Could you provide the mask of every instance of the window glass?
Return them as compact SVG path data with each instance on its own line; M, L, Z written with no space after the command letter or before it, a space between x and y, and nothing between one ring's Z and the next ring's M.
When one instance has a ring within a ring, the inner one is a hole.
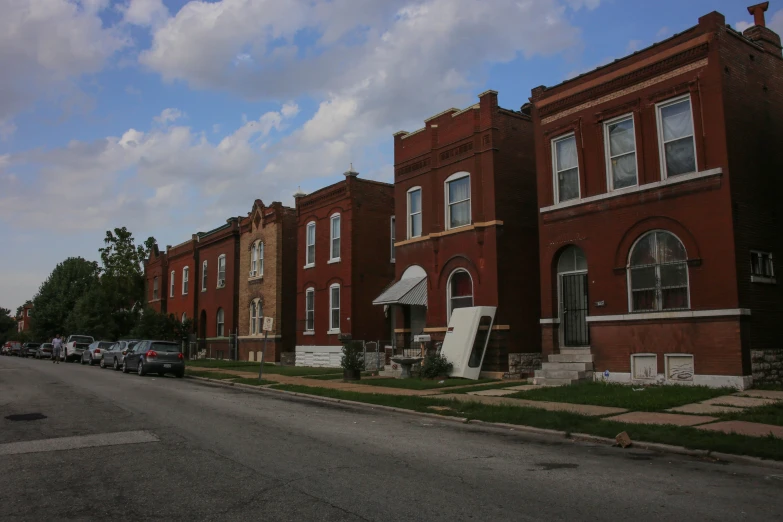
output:
M579 180L578 157L575 136L571 136L555 141L555 162L558 202L568 201L579 197Z
M666 176L673 176L696 171L695 148L690 98L660 107L659 114L663 144L666 172Z
M307 243L306 256L306 265L314 264L315 260L315 223L311 223L307 225L306 238Z
M330 322L330 330L336 330L340 328L340 288L337 286L330 288L331 295L330 296L331 309Z
M408 193L409 201L409 229L410 237L419 237L422 233L422 222L421 189L417 189Z
M314 290L309 288L306 292L306 323L305 328L308 332L314 330Z
M631 312L685 309L689 308L687 257L684 247L674 235L664 231L655 231L647 234L637 241L630 256L629 269L629 281L631 293Z
M635 137L633 117L629 117L624 119L607 124L606 130L609 153L608 160L612 182L612 188L617 189L637 185L637 172L635 146Z
M224 337L224 312L222 308L219 308L217 312L217 337Z
M264 271L264 244L265 243L261 242L258 245L258 275L263 275Z
M448 182L448 210L449 228L454 228L470 224L470 176L464 177Z
M454 309L473 306L473 293L472 282L469 274L463 270L458 270L451 275L449 288L450 308L449 316Z
M341 219L339 215L331 218L331 246L330 259L336 259L340 257L340 231Z
M391 233L390 231L391 243L390 247L391 253L390 257L393 262L395 259L395 253L396 231L396 223L395 216L392 216L390 223Z

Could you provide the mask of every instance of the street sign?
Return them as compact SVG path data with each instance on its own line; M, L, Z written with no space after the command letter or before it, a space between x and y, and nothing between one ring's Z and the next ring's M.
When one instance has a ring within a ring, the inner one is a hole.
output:
M262 331L266 332L270 332L273 331L273 318L268 316L263 318L263 320Z

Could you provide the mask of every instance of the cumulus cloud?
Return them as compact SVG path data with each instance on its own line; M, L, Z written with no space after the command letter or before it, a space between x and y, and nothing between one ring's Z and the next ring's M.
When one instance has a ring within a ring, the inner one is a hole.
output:
M123 21L130 24L141 26L156 26L166 21L169 16L168 8L163 4L162 0L128 0L130 1L126 4L117 7L123 13Z
M164 125L170 122L173 122L181 118L183 114L179 109L173 108L167 108L162 111L160 115L155 117L154 121Z
M104 26L99 14L109 3L105 0L0 0L0 71L5 71L0 76L0 121L6 121L35 102L39 97L55 95L74 87L69 83L82 74L99 71L108 57L128 44L126 38L114 28Z

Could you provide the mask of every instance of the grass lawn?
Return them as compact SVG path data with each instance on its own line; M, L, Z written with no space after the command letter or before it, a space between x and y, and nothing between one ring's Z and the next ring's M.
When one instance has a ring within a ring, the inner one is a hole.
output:
M457 388L453 388L448 390L449 393L464 393L496 389L500 389L529 384L525 381L510 381L504 381L491 384L461 387Z
M372 379L363 379L357 382L357 384L365 384L369 385L418 390L423 390L450 387L464 386L471 383L479 384L493 382L498 382L491 379L483 379L474 381L460 378L434 379L435 380L412 378L407 379L385 378L374 378Z
M586 382L568 386L550 387L516 393L505 397L545 401L617 407L624 408L635 411L661 411L669 408L706 400L714 397L736 393L733 388L711 388L700 386L654 386L636 387L627 385L596 382Z
M186 375L191 376L202 377L217 380L226 380L235 379L238 377L235 375L218 372L211 372L197 371L186 369Z
M569 433L583 433L612 438L622 431L626 431L632 440L663 443L690 448L753 456L770 459L783 460L783 439L771 437L754 437L703 431L688 427L624 424L566 412L553 412L532 408L512 406L492 406L483 404L444 399L349 392L338 390L290 385L275 385L277 389L367 403L460 417L488 422L499 422L559 430ZM449 406L451 410L431 410L429 406Z
M721 414L717 415L724 420L735 420L783 426L783 403L780 402L754 408L750 408L743 412Z
M302 376L332 374L340 372L340 369L330 368L321 368L282 366L269 363L264 363L264 373L275 374L290 376ZM205 368L215 368L258 372L261 363L253 362L217 360L196 360L187 362L188 367L196 368L200 367Z

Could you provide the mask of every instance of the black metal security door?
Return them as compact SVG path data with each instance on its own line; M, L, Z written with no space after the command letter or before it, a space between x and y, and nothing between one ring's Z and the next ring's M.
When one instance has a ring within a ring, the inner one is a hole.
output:
M565 346L589 346L589 332L586 320L588 312L587 279L587 273L561 275L561 293L563 340Z

